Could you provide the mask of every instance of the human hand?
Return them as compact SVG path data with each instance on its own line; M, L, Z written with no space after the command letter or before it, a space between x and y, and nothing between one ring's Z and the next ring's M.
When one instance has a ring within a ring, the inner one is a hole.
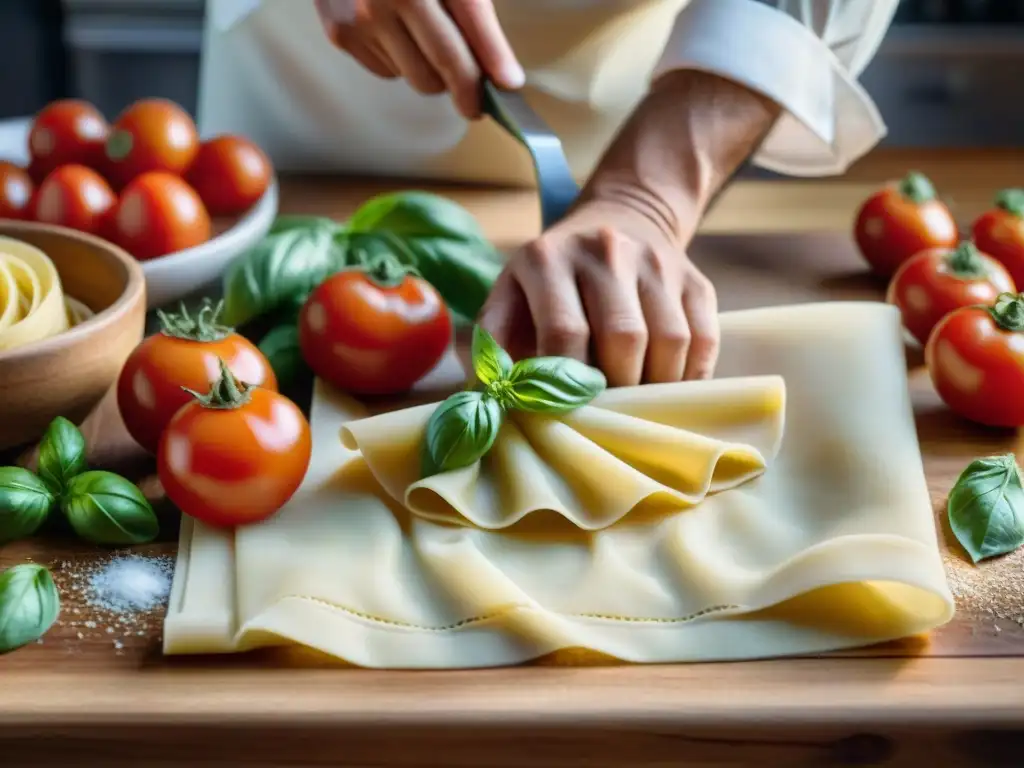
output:
M335 45L348 53L370 72L387 79L402 77L417 91L424 94L450 93L457 109L469 120L480 117L480 81L484 75L501 88L514 89L524 85L525 75L500 25L491 0L316 0L316 7L326 32Z
M603 370L611 386L710 378L718 355L719 332L716 293L711 283L686 256L682 240L654 216L627 202L594 200L581 203L570 215L512 256L498 279L477 321L516 359L537 354L565 356L592 361Z

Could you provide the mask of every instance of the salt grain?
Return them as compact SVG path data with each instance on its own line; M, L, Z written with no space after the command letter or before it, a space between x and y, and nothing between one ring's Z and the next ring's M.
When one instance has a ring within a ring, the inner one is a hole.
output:
M174 568L173 558L165 556L147 556L125 551L103 556L95 560L59 561L50 566L65 610L57 625L74 633L81 640L90 641L105 638L120 656L126 643L114 638L124 636L159 639L162 614L169 594ZM122 647L113 644L120 642Z
M113 559L92 577L90 584L93 594L90 603L96 607L120 614L125 613L151 610L165 602L169 594L171 583L171 574L165 563L134 555L130 555Z

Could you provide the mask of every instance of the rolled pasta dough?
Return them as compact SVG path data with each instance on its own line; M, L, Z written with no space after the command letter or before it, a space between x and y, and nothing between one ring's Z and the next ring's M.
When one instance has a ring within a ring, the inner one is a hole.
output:
M313 406L314 456L302 490L273 520L231 532L215 531L186 518L164 636L166 654L230 652L277 644L301 644L362 666L408 668L484 667L520 663L568 649L582 649L634 663L742 659L821 652L883 641L929 630L951 619L954 605L947 589L911 411L898 314L894 308L874 303L833 303L724 313L721 379L709 384L681 383L669 399L631 397L627 409L639 419L674 419L674 410L705 416L705 424L689 424L695 433L715 437L715 407L686 408L689 398L726 396L745 384L728 377L781 376L786 388L785 439L765 474L681 508L625 517L598 531L582 530L562 515L528 515L500 531L441 523L410 512L380 481L360 454L341 445L340 430L366 414L357 404L318 382ZM756 430L771 419L738 419L729 442L757 446Z
M0 237L0 351L16 348L45 339L62 332L93 315L91 310L80 302L65 296L56 268L51 260L42 250L14 238Z

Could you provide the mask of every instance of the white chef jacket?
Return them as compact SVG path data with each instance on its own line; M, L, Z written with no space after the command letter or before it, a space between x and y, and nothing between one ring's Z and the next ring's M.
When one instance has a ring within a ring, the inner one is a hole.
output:
M495 0L501 24L526 73L525 97L560 137L574 175L584 181L626 117L647 92L651 80L670 69L695 69L715 73L744 85L776 101L784 112L753 159L759 166L789 175L817 176L841 173L885 136L885 125L872 101L856 79L873 57L895 13L898 0ZM312 0L208 0L200 85L198 125L205 136L228 132L246 135L262 146L280 170L319 171L523 185L532 185L532 169L525 151L488 119L470 123L460 117L447 96L422 96L402 80L382 81L333 46L321 30Z

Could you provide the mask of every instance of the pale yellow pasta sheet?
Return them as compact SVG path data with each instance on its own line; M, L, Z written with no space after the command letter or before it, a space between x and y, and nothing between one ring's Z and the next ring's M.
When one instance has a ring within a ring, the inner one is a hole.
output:
M894 308L878 303L831 303L723 313L723 350L718 380L608 391L586 409L556 421L515 417L499 440L503 447L475 468L419 482L408 458L428 410L416 408L359 421L366 414L352 401L318 382L313 406L314 457L303 488L275 519L229 533L185 521L165 632L165 653L235 652L266 645L300 644L363 666L407 668L483 667L520 663L564 649L584 649L636 663L762 658L847 648L927 631L950 620L954 606L945 579L910 406L899 319ZM458 383L458 366L451 357L428 385Z

